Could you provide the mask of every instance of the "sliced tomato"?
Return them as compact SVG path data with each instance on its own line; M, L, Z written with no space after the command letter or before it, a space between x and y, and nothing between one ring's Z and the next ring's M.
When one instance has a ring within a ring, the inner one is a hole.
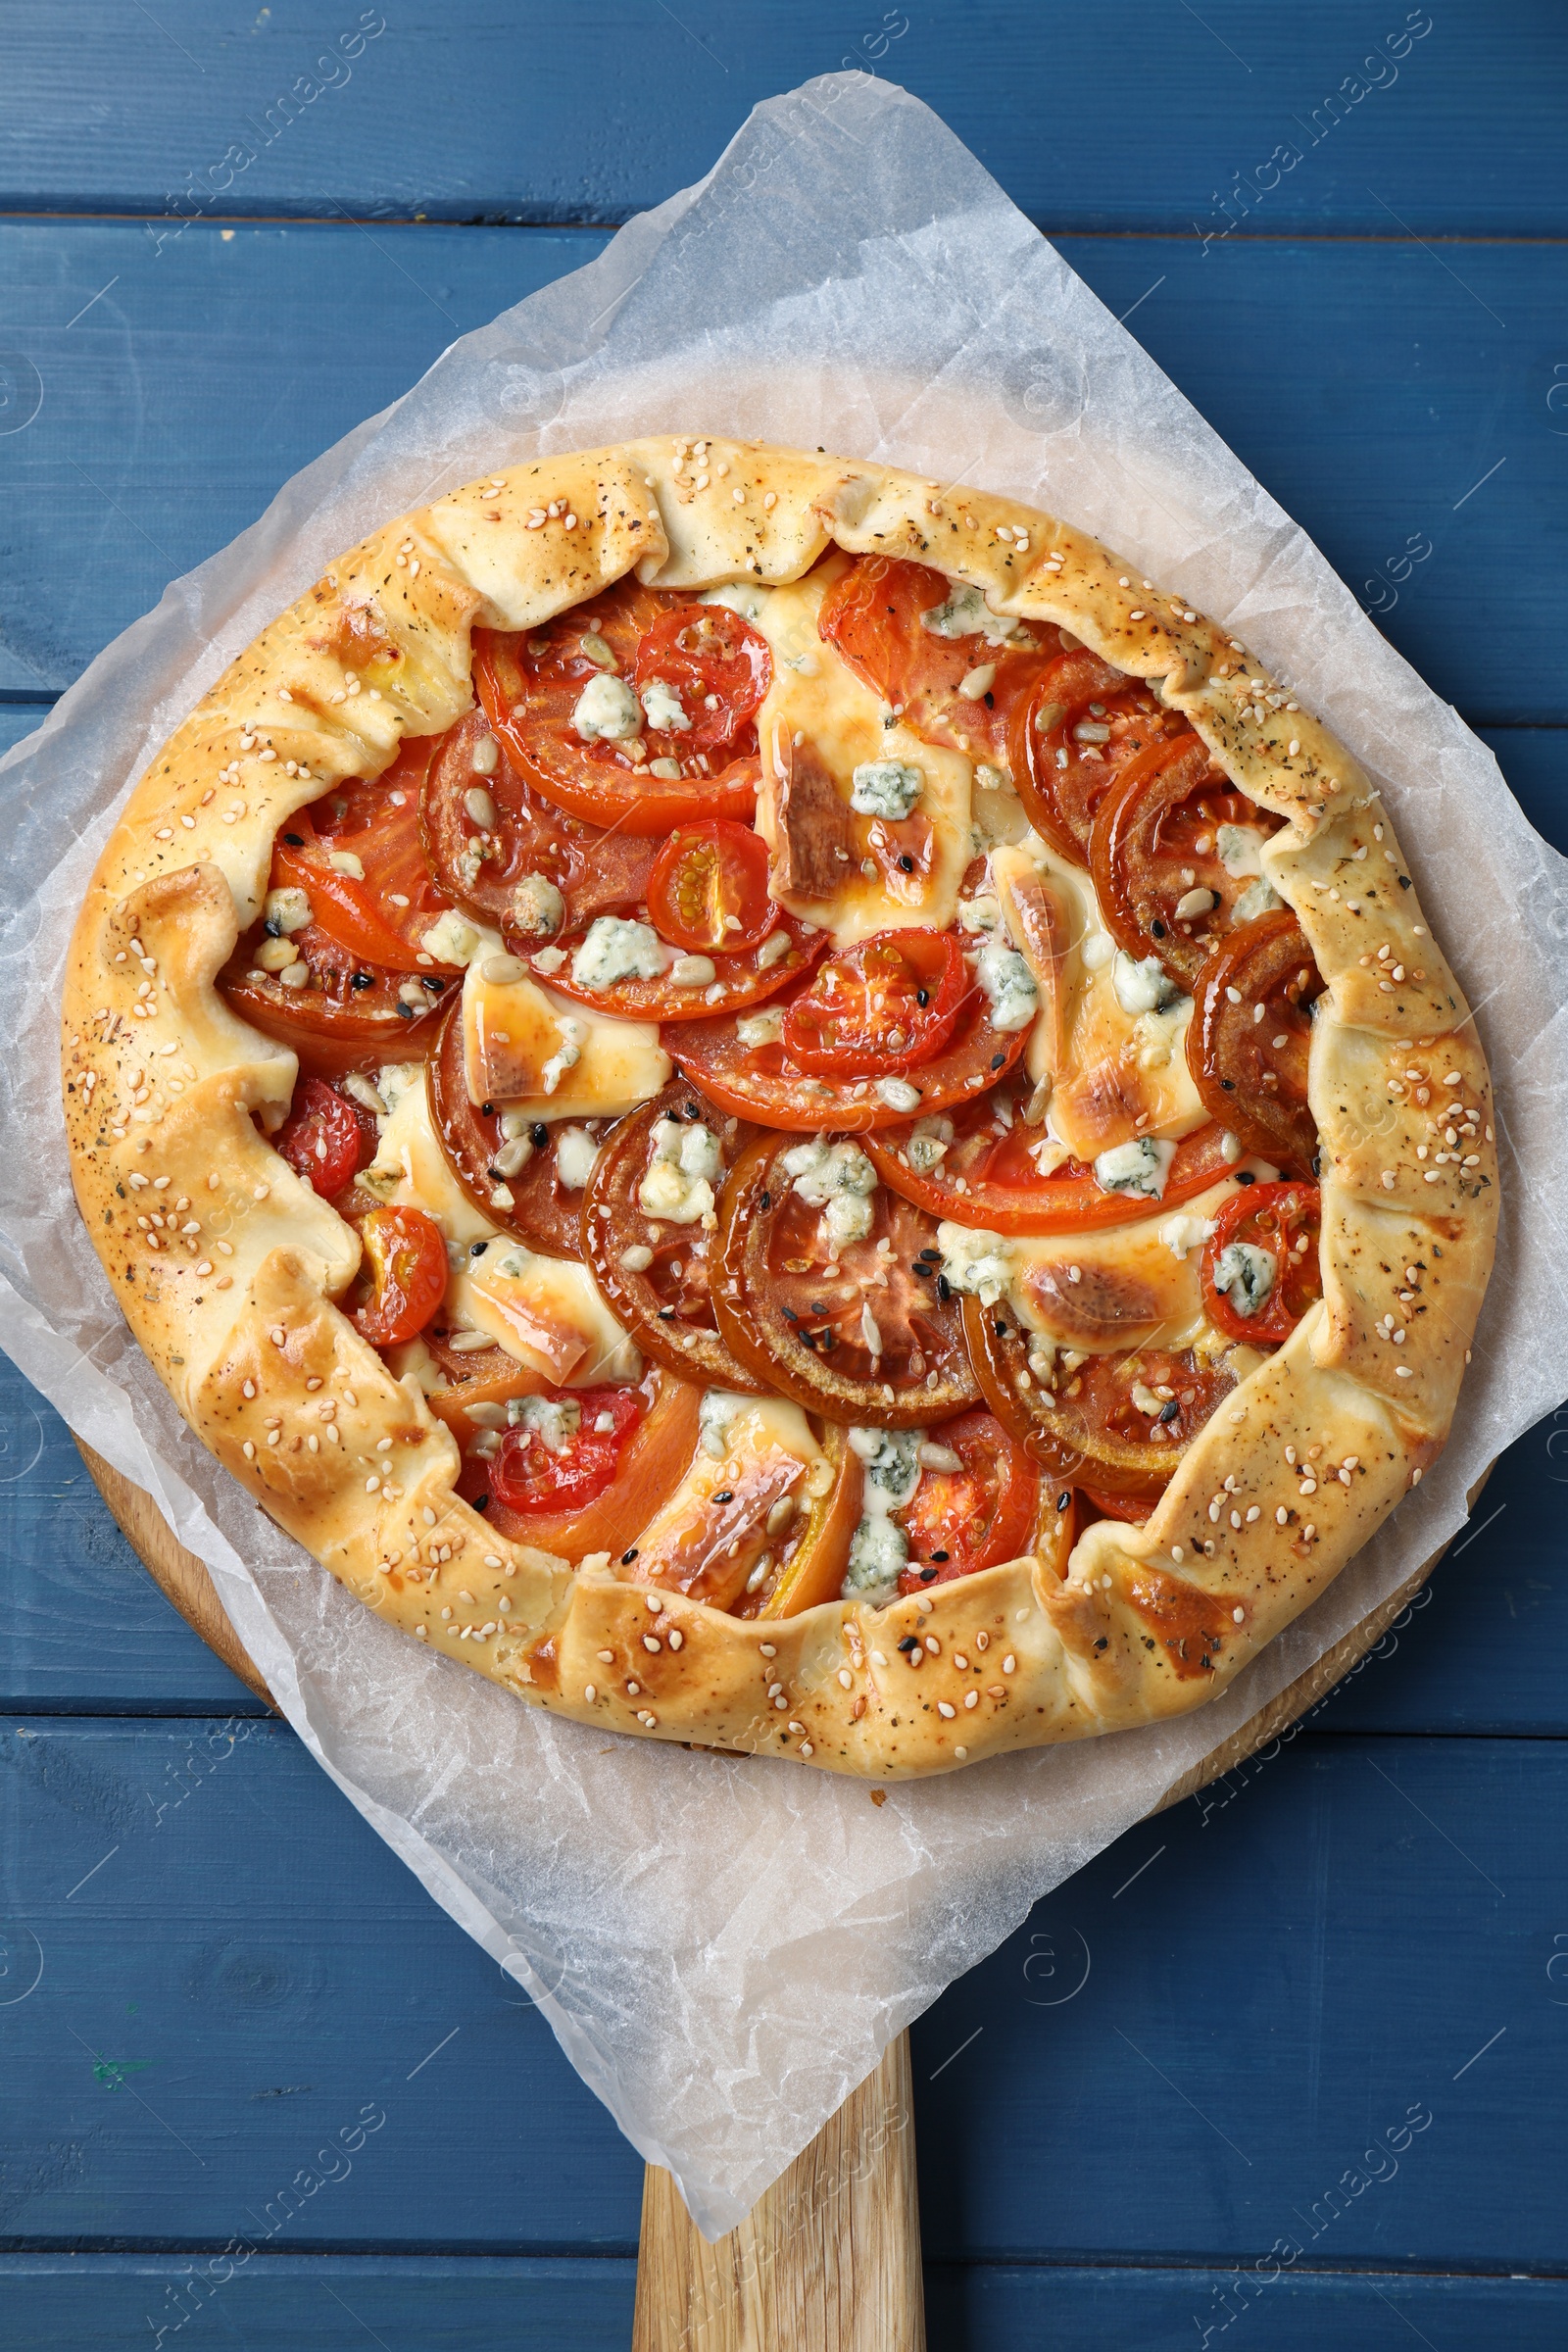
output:
M519 906L518 885L533 876L552 884L563 896L563 927L587 924L599 913L624 907L645 898L656 852L651 841L583 821L547 801L519 776L482 710L473 710L442 739L430 762L420 800L420 827L427 862L440 887L466 912L513 935L534 940L540 936L536 895L528 888Z
M1186 731L1188 722L1178 713L1164 710L1150 685L1131 678L1082 647L1052 662L1012 710L1009 739L1010 767L1016 788L1036 827L1063 857L1087 866L1093 818L1131 759L1156 742Z
M609 1482L581 1507L540 1505L514 1511L504 1501L494 1483L495 1464L508 1440L493 1427L471 1419L468 1404L503 1405L507 1399L473 1396L463 1386L428 1397L433 1410L453 1429L465 1453L458 1490L500 1534L576 1562L591 1552L608 1552L617 1558L669 1496L687 1469L697 1444L700 1390L653 1368L635 1390L608 1392L639 1399L639 1410L624 1432ZM539 1385L514 1363L514 1382L508 1396L536 1393ZM580 1398L605 1392L569 1391L551 1393ZM499 1416L492 1410L484 1419L493 1425Z
M420 833L420 799L439 739L427 737L407 740L391 766L373 781L355 779L336 787L288 820L274 839L271 886L302 888L310 900L314 920L352 957L392 970L438 968L421 946L422 935L453 903L437 884L427 864Z
M883 932L833 955L806 990L793 997L785 1016L782 1043L787 1057L809 1074L838 1078L902 1074L931 1060L952 1035L969 981L959 943L954 935L923 928Z
M1058 1367L1049 1388L1029 1367L1029 1335L1008 1300L987 1306L971 1295L963 1299L963 1324L973 1366L987 1402L1049 1475L1066 1485L1091 1484L1107 1493L1153 1495L1163 1489L1187 1446L1237 1382L1226 1357L1150 1348L1087 1354L1074 1370ZM1135 1387L1159 1397L1162 1409L1157 1416L1145 1411L1134 1397Z
M1205 1106L1243 1139L1247 1148L1308 1175L1315 1174L1319 1140L1307 1098L1312 1008L1324 986L1295 912L1283 907L1238 928L1213 954L1202 968L1187 1044L1189 1067Z
M663 1120L677 1121L683 1129L703 1126L718 1139L721 1167L729 1167L755 1131L706 1102L688 1080L679 1080L614 1126L597 1161L582 1203L579 1248L607 1303L645 1353L676 1374L729 1390L760 1394L765 1386L738 1361L718 1334L710 1291L711 1234L699 1219L685 1225L647 1213L638 1196L654 1161L654 1129Z
M760 775L754 718L732 681L720 692L717 712L709 710L705 695L695 711L676 694L686 726L657 728L635 713L636 734L585 740L574 722L581 696L596 678L615 677L641 697L636 675L643 639L667 615L724 611L687 605L626 579L534 631L504 634L476 629L473 635L474 676L479 701L518 774L546 800L592 823L658 840L675 826L717 815L751 818ZM677 768L674 775L653 773L656 764ZM672 662L680 649L668 646L660 657ZM726 629L715 642L731 642Z
M380 1206L370 1211L359 1226L371 1285L369 1298L354 1309L351 1318L364 1337L380 1348L414 1339L429 1321L444 1297L448 1276L446 1246L440 1226L423 1211L408 1206Z
M924 625L925 617L941 609L962 585L929 566L878 557L857 558L822 599L818 633L871 688L927 741L1004 761L1011 710L1061 646L1056 630L1041 624L1016 623L1016 639L993 645L981 630L956 638L936 634ZM982 686L974 674L985 669L993 674ZM970 694L959 691L970 680Z
M1117 1494L1089 1487L1082 1487L1077 1492L1097 1516L1116 1520L1126 1524L1144 1525L1152 1507L1153 1497Z
M825 1078L801 1069L779 1042L746 1045L734 1018L673 1023L662 1032L662 1042L681 1069L723 1108L757 1124L797 1133L824 1130L857 1134L905 1123L911 1114L906 1103L888 1102L883 1083L867 1077ZM969 1101L994 1084L1021 1055L1029 1031L999 1032L993 1025L982 993L971 990L946 1047L899 1085L915 1087L922 1114Z
M1031 1154L1042 1141L1043 1129L1025 1124L1020 1111L1033 1089L1014 1072L993 1090L936 1122L906 1120L867 1139L865 1148L885 1182L936 1218L1010 1235L1094 1230L1135 1221L1151 1212L1148 1198L1102 1190L1092 1170L1071 1159L1044 1177ZM1159 1205L1180 1205L1231 1172L1222 1127L1212 1122L1179 1142Z
M989 1410L978 1407L942 1425L936 1443L960 1457L956 1468L924 1468L912 1498L892 1514L908 1541L909 1560L899 1581L901 1592L913 1592L1021 1556L1030 1549L1039 1506L1040 1472L1023 1446Z
M577 1254L584 1192L563 1184L558 1152L564 1122L533 1122L523 1136L510 1136L504 1128L505 1108L489 1102L476 1106L469 1100L465 1069L461 998L455 998L427 1064L432 1117L446 1159L460 1187L484 1216L550 1255L570 1256ZM604 1122L586 1122L589 1135L598 1136Z
M1220 1207L1202 1256L1201 1271L1205 1310L1214 1326L1232 1340L1265 1346L1285 1342L1308 1307L1323 1296L1319 1247L1321 1200L1317 1186L1301 1183L1255 1184L1234 1195ZM1236 1244L1266 1252L1272 1264L1269 1293L1252 1312L1245 1314L1234 1299L1230 1286L1221 1289L1215 1276L1227 1250Z
M665 610L640 637L633 663L633 681L640 697L656 683L665 686L680 704L689 724L678 736L683 754L718 754L726 758L756 749L755 717L772 679L771 654L766 640L736 612L722 606L694 603Z
M941 1296L934 1225L919 1210L879 1185L871 1195L871 1228L864 1238L836 1246L826 1237L824 1211L803 1200L782 1161L790 1144L768 1134L742 1152L724 1188L718 1218L718 1278L711 1295L719 1331L734 1355L761 1382L833 1421L904 1428L940 1422L978 1400L956 1302Z
M296 1088L287 1119L272 1139L274 1148L321 1198L331 1199L342 1193L362 1167L368 1165L376 1151L377 1131L373 1114L319 1079L306 1075Z
M776 1567L755 1593L744 1593L731 1606L731 1614L768 1619L786 1618L839 1599L848 1569L850 1548L863 1513L863 1464L839 1428L830 1424L820 1429L820 1442L833 1467L833 1482L823 1496L808 1499L806 1513L792 1524L779 1550Z
M768 849L756 830L727 819L710 819L695 826L678 828L658 852L646 898L651 918L662 938L693 954L757 948L779 921L780 907L768 895Z
M1280 821L1238 793L1213 762L1206 746L1189 729L1171 739L1156 741L1128 760L1117 784L1102 803L1092 824L1089 861L1101 911L1117 944L1139 960L1154 956L1186 988L1193 988L1207 953L1230 927L1232 907L1250 884L1229 872L1219 857L1218 837L1221 826L1246 826L1266 834L1279 829Z
M559 970L541 969L540 976L557 992L626 1019L680 1020L690 1015L695 1002L711 1018L768 1001L805 976L828 945L826 935L780 909L780 921L762 945L738 952L710 954L713 979L680 986L667 973L656 978L619 980L607 987L584 986L573 977L573 958L586 933L580 929L564 934L553 946L566 956ZM646 909L633 906L620 910L638 920ZM549 964L555 964L554 952L546 951Z
M625 1442L644 1414L645 1400L638 1389L600 1387L575 1391L553 1389L539 1393L540 1403L575 1417L575 1425L559 1444L550 1444L537 1426L522 1424L509 1428L491 1467L491 1492L506 1509L525 1518L544 1513L580 1511L604 1493L614 1477Z
M265 1033L293 1048L308 1072L332 1080L352 1070L372 1072L386 1062L420 1052L413 1038L440 1010L452 982L438 971L395 972L362 962L314 922L289 938L306 974L304 986L292 987L255 963L253 955L266 934L259 929L246 936L219 978L220 990L233 1010Z

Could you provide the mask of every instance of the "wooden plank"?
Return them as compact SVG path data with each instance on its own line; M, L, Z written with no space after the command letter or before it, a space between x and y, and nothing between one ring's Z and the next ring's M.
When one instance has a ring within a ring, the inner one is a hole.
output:
M188 2342L221 2343L242 2352L360 2352L372 2340L389 2352L624 2352L631 2322L634 2265L629 2259L575 2260L430 2255L245 2256L202 2245L184 2253L39 2255L0 2254L0 2285L11 2342L31 2352L124 2352L129 2344L175 2344L184 2324L193 2327Z
M0 690L59 690L165 586L250 522L285 478L350 426L406 388L454 336L601 249L591 234L387 227L195 229L160 254L129 224L0 222L0 304L19 362L35 370L42 403L26 427L0 436L0 505L9 563L0 572ZM1134 323L1147 347L1351 581L1383 606L1387 633L1446 697L1479 720L1568 719L1568 699L1543 581L1554 575L1565 439L1546 406L1568 288L1568 247L1483 246L1465 250L1463 285L1418 245L1233 242L1202 253L1191 239L1063 239L1064 254L1118 315L1138 304ZM1401 588L1385 575L1412 536L1434 549Z
M1313 2266L1559 2269L1565 2053L1556 1845L1568 1807L1568 1749L1558 1742L1330 1739L1308 1733L1171 1813L1141 1826L1050 1897L995 1955L948 1990L911 2032L926 2259L1046 2257L1055 2260L1250 2258L1292 2232Z
M686 2352L695 2341L707 2352L771 2352L771 2347L809 2346L812 2352L925 2352L926 2337L919 2245L908 2036L899 2034L880 2062L737 2228L710 2245L691 2223L671 2175L654 2165L646 2168L632 2352Z
M911 2034L927 2259L1229 2261L1263 2250L1294 2227L1313 2264L1548 2268L1558 2261L1565 2140L1558 1856L1568 1825L1568 1748L1557 1742L1303 1738L1250 1775L1133 1832L1041 1906L993 1958L947 1991ZM9 2115L0 2235L20 2247L210 2245L270 2221L283 2251L632 2252L642 2169L515 1987L444 1917L280 1727L253 1720L208 1738L189 1726L30 1720L3 1747L14 1983L37 1944L45 1965L35 1991L0 2010ZM343 2176L287 2213L277 2193L366 2108L386 2115ZM1433 2118L1359 2197L1338 2184L1412 2107Z
M174 0L148 14L98 0L71 0L11 28L0 119L7 209L154 211L177 197L250 215L332 209L436 220L617 220L704 174L755 102L844 66L897 79L933 104L1031 216L1059 227L1126 230L1223 220L1217 200L1241 183L1257 226L1278 233L1328 226L1386 235L1394 224L1369 186L1422 232L1538 234L1568 229L1568 198L1556 157L1568 78L1548 12L1376 11L1355 0L1273 13L1216 0L1198 13L1131 5L1045 14L1025 0L994 0L953 16L822 0L739 13L719 0L684 0L678 12L587 0L573 9L500 13L475 4L343 12L330 22L297 0L241 21ZM82 59L91 60L89 117L82 118Z

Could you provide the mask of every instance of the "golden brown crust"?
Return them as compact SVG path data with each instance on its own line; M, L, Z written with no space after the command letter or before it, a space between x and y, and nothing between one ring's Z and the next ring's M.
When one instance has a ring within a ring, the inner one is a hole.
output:
M1081 532L1014 503L853 462L716 440L658 440L513 467L389 524L340 560L228 668L140 779L99 862L72 943L64 1011L64 1085L76 1198L133 1330L196 1432L288 1531L388 1621L538 1702L608 1729L805 1757L830 1769L889 1778L1145 1722L1202 1703L1325 1588L1442 1447L1492 1261L1497 1174L1488 1074L1466 1004L1427 927L1388 818L1350 756L1219 628ZM1322 1140L1324 1299L1200 1432L1146 1527L1100 1521L1078 1542L1063 1578L1028 1558L877 1610L838 1602L778 1623L747 1622L503 1542L456 1494L458 1449L412 1383L398 1383L334 1304L358 1270L358 1241L266 1143L289 1103L295 1058L234 1018L213 983L264 894L273 832L335 779L382 772L406 735L444 731L469 705L470 629L534 625L629 573L667 588L797 579L828 545L923 562L983 589L996 611L1065 627L1186 712L1237 786L1287 821L1265 855L1270 880L1299 915L1328 988L1313 1027L1309 1094Z

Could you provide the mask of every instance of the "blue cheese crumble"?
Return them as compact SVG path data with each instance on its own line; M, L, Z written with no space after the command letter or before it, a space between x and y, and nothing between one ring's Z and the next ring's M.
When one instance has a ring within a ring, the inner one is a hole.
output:
M1273 1293L1277 1277L1277 1261L1273 1253L1258 1246L1244 1242L1232 1242L1219 1253L1214 1266L1215 1288L1227 1298L1234 1310L1243 1317L1250 1317L1258 1312Z
M978 586L954 584L943 604L921 612L920 625L928 634L951 641L982 633L989 645L1001 645L1008 642L1035 643L1033 637L1012 618L996 614L988 607Z
M507 1408L509 1425L531 1431L548 1451L564 1451L578 1432L581 1418L580 1404L572 1399L553 1400L538 1395L510 1398Z
M662 1118L653 1126L650 1163L639 1187L638 1201L646 1215L679 1225L712 1222L714 1211L713 1186L722 1171L719 1138L706 1126Z
M1012 1257L1007 1242L999 1234L983 1229L969 1228L945 1220L939 1224L937 1238L942 1253L942 1271L954 1290L973 1294L986 1305L995 1305L1006 1292L1012 1274Z
M573 710L573 727L584 742L600 740L621 741L640 735L643 714L633 690L622 678L601 671L587 682Z
M662 976L666 967L669 953L656 931L648 924L612 916L596 917L572 956L572 978L577 985L601 990L626 979L652 979Z
M852 1542L840 1597L877 1607L886 1605L896 1594L899 1577L908 1560L908 1540L889 1515L911 1500L920 1480L923 1431L891 1432L856 1427L848 1431L848 1443L864 1466L862 1516Z
M829 1143L818 1138L784 1152L781 1164L793 1181L793 1190L808 1205L822 1209L825 1238L835 1250L849 1244L869 1238L874 1219L872 1197L877 1187L876 1170L866 1154L851 1142Z
M643 710L649 726L657 732L682 732L690 730L691 721L674 690L663 679L656 678L643 690L641 699Z
M1096 1181L1104 1192L1146 1197L1156 1200L1161 1198L1176 1149L1175 1144L1140 1136L1099 1154L1093 1163Z
M895 760L863 761L853 769L851 808L860 813L899 822L910 814L923 790L924 772L916 765Z
M1168 976L1155 956L1136 960L1123 950L1117 949L1112 967L1112 987L1121 1009L1132 1016L1168 1011L1182 1002L1182 992Z
M1038 987L1024 957L998 936L992 936L980 952L975 963L976 975L988 1001L992 1027L1004 1034L1027 1028L1039 1009Z

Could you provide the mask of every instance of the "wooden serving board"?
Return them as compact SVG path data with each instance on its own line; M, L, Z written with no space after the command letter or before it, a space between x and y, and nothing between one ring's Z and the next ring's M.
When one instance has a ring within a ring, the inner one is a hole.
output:
M924 2352L925 2338L908 2035L890 2043L879 2064L734 2230L710 2245L693 2226L669 2173L646 2167L632 2352ZM229 1668L270 1706L271 1694L229 1625L205 1565L178 1543L149 1496L77 1440L84 1462L120 1527L171 1602ZM1168 1809L1247 1760L1317 1703L1380 1640L1435 1569L1446 1545L1234 1735L1218 1743L1170 1789L1158 1810ZM1490 1471L1470 1490L1472 1511Z

